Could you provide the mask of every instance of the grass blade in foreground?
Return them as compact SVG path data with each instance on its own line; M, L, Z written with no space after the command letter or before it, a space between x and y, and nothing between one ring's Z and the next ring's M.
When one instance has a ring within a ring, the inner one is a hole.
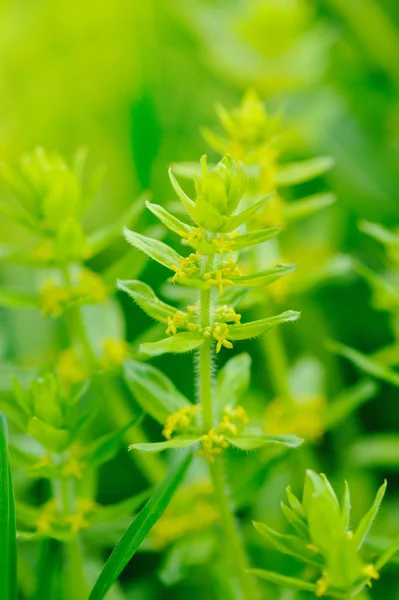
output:
M165 479L158 487L148 502L134 520L121 539L113 551L99 577L90 595L89 600L101 600L111 587L137 550L142 542L168 505L175 491L181 482L192 459L192 453L190 452L184 456L170 472Z
M0 413L0 558L0 598L3 600L16 600L17 594L16 532L15 517L14 496L8 454L6 434L6 422Z

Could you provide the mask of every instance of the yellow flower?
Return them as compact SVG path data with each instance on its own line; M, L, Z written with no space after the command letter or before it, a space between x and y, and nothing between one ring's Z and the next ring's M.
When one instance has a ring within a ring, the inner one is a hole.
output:
M70 295L65 287L58 285L53 280L49 280L44 283L40 291L40 302L43 316L46 317L52 316L57 317L63 312L65 305L70 299Z
M107 297L107 290L104 283L99 275L88 269L83 269L80 275L80 280L75 292L77 296L81 296L86 297L95 302L104 302Z
M205 457L209 462L215 462L215 456L220 454L222 450L228 448L229 444L223 435L219 434L213 427L207 434L203 435L201 439L202 449L197 452L197 455Z
M60 377L66 386L68 388L75 383L84 380L88 373L76 351L72 349L68 349L60 353L57 363L57 370Z
M192 423L192 419L195 415L200 405L190 405L182 408L176 412L168 416L166 422L165 427L162 433L167 439L171 439L173 433L177 430L185 429Z
M110 368L121 365L128 358L129 354L129 347L128 343L124 340L119 338L107 338L103 343L103 356L102 363L105 369Z
M323 577L316 582L316 590L315 594L317 597L321 597L326 595L328 591L328 585L327 580Z
M229 332L228 327L225 323L221 323L216 325L213 330L213 336L217 343L216 347L216 351L218 354L223 346L229 349L233 348L233 344L226 339Z

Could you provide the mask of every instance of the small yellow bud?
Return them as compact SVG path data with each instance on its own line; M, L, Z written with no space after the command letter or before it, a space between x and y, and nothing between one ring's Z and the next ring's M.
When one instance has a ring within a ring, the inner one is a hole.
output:
M315 593L316 597L321 597L326 595L328 591L328 585L327 580L323 577L316 582L316 591Z

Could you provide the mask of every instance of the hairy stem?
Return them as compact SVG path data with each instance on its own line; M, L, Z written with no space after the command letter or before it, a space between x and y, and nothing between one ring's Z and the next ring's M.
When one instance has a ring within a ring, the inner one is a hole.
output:
M222 524L224 532L224 540L227 551L232 573L238 580L240 591L240 597L244 600L253 600L257 597L257 593L254 582L246 572L248 568L247 558L241 540L233 512L230 503L228 490L223 471L223 465L219 457L214 463L209 463L210 472L216 500L218 504ZM212 388L211 359L211 341L207 340L200 348L200 364L199 381L200 399L202 407L203 425L205 430L209 431L214 425L214 418ZM200 321L203 329L211 324L211 294L209 289L200 292Z

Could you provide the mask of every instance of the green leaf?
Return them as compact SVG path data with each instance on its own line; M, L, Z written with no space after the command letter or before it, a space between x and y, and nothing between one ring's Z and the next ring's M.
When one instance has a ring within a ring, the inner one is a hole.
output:
M201 333L193 332L181 332L169 337L168 337L156 342L144 343L140 345L140 352L147 357L152 357L161 355L167 353L183 353L191 351L199 347L205 342L205 338Z
M37 296L14 291L6 289L0 289L0 306L7 308L39 308L39 301Z
M201 177L202 173L202 165L198 162L183 162L179 163L172 163L171 168L176 175L185 179L192 180L194 179L194 176ZM217 164L206 163L209 170L213 170Z
M217 400L220 413L227 405L234 407L238 404L249 387L250 379L251 359L250 355L245 352L230 359L219 372L217 377L215 393Z
M366 379L359 382L350 388L342 391L328 406L324 422L325 424L325 429L333 429L344 420L359 407L373 398L376 394L378 390L378 385L372 380Z
M298 498L293 494L290 486L287 486L286 490L287 496L287 498L292 509L300 518L304 519L306 518L306 514L301 502L300 502Z
M330 157L317 157L308 160L286 164L279 167L276 177L276 183L277 187L284 187L294 185L308 181L315 178L331 169L334 164L334 160Z
M189 447L199 443L201 439L201 436L194 436L190 437L184 436L177 436L172 439L159 442L149 443L142 443L132 444L129 446L129 450L134 450L144 452L157 453L165 450L174 449L180 449Z
M392 542L389 546L378 559L375 564L375 566L378 571L390 561L395 554L399 549L399 536L397 536Z
M296 512L282 502L281 502L280 506L285 516L288 521L296 531L298 535L306 540L308 539L308 532L307 527L303 519L298 516Z
M122 231L124 227L131 227L136 223L143 212L148 194L146 193L138 197L122 214L111 221L109 225L107 225L88 236L87 241L91 250L91 254L97 254L103 250L115 239L121 237Z
M291 265L281 264L269 269L249 275L235 276L230 277L235 286L250 288L265 286L271 284L280 278L291 273L295 270L295 265Z
M260 200L256 202L251 206L239 213L228 218L225 224L220 231L227 233L231 232L237 229L242 225L249 221L256 213L264 207L267 202L274 194L269 194Z
M41 443L46 448L54 452L62 452L68 445L70 441L70 435L68 430L56 428L35 416L30 419L27 428L27 433Z
M258 522L253 522L254 528L276 548L281 552L295 557L302 561L319 567L322 563L322 559L320 555L307 547L308 542L301 539L295 536L278 533L266 525Z
M195 206L195 202L185 193L175 178L171 168L170 168L168 172L171 183L174 190L176 194L190 215L192 210Z
M399 469L399 434L387 432L379 434L370 434L365 437L357 439L352 445L349 450L349 458L354 465L366 467L374 467L390 469Z
M296 311L290 310L279 315L272 317L250 322L240 325L231 325L228 332L227 339L232 340L244 340L259 336L265 333L274 327L284 323L295 321L299 318L300 313Z
M303 440L295 435L291 434L265 434L260 429L247 427L242 434L235 436L225 436L231 445L241 450L254 450L266 445L283 445L292 448L298 448L303 442Z
M375 239L381 243L388 246L395 246L399 245L399 234L391 231L380 224L370 222L366 221L361 221L359 224L359 229L363 232L367 234Z
M321 194L316 194L290 202L285 205L283 210L284 216L289 223L310 216L335 203L336 199L335 195L331 193L319 193Z
M129 360L124 363L124 377L127 384L133 393L137 401L144 410L160 423L164 425L168 416L182 408L190 405L190 403L184 395L180 393L167 376L163 374L160 370L152 366L138 361Z
M303 591L316 592L316 585L303 580L279 574L274 572L268 571L261 569L252 569L248 570L248 574L254 575L260 578L285 588L290 588Z
M345 486L344 491L343 498L341 502L341 509L342 519L345 529L348 530L350 525L351 502L349 485L347 481L345 481Z
M231 246L233 251L244 249L257 244L262 243L278 235L282 228L277 227L273 227L251 233L238 235L233 238Z
M90 524L93 525L103 523L108 523L117 521L131 515L147 501L153 491L153 490L149 488L131 497L116 503L100 507L90 519Z
M172 469L166 478L155 491L152 497L140 512L125 533L120 541L114 549L99 577L89 597L89 600L102 600L107 592L111 587L125 567L134 555L143 541L164 511L168 505L174 493L182 481L185 474L192 459L192 453L189 453L181 459Z
M123 428L102 436L91 443L85 446L81 457L84 462L88 463L90 467L95 467L112 460L121 447L124 434L132 427L138 423L142 417L141 413L128 423Z
M0 413L0 557L0 598L7 600L17 600L17 565L16 542L16 530L15 513L14 494L7 444L7 436L6 421Z
M172 265L179 265L182 257L175 251L166 244L158 240L153 239L129 230L125 228L124 233L127 242L136 248L140 250L156 261L168 268L171 269Z
M355 542L358 549L361 548L369 532L376 517L381 504L384 497L387 486L387 482L386 479L379 489L376 495L375 499L371 508L361 520L355 532L354 537Z
M147 208L168 228L179 235L188 234L190 233L191 228L188 224L184 223L164 209L161 205L153 204L147 201L146 204Z
M348 359L360 369L368 374L376 377L394 385L399 387L399 376L396 372L375 360L365 355L350 347L334 341L329 341L327 347L332 351Z
M146 314L158 321L166 323L169 317L173 317L176 313L177 309L160 300L150 286L138 280L134 280L122 281L118 280L117 284L119 289L125 291L140 307Z

